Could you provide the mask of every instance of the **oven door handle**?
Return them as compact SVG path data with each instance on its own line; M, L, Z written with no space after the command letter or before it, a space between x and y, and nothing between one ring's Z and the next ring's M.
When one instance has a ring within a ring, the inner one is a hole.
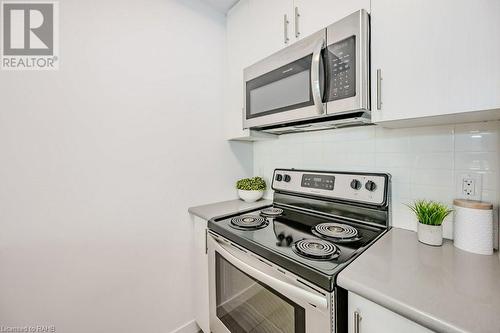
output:
M320 79L320 75L321 67L320 69L321 56L321 52L325 45L325 41L323 37L317 44L314 48L313 51L311 63L311 70L310 74L311 82L311 90L314 103L318 114L321 115L325 113L325 109L324 107L321 89Z
M239 269L259 281L274 289L285 296L292 297L303 300L318 308L327 309L328 306L326 298L321 297L303 289L275 278L264 273L243 262L227 250L216 240L212 238L214 241L213 243L216 251L220 253L226 260Z

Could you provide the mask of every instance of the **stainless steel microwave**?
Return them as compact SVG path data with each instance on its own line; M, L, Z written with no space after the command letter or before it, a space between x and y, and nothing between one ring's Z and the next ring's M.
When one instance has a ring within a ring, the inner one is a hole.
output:
M244 103L243 128L249 128L278 134L283 133L333 127L367 124L371 122L370 111L369 64L370 29L368 12L360 10L313 34L244 69Z

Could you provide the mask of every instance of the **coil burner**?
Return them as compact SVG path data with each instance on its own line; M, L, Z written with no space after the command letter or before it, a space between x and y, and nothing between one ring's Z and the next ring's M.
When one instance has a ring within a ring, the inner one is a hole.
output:
M231 227L241 230L255 230L263 228L267 226L268 222L266 218L258 216L250 215L243 215L245 216L240 216L232 218L231 221Z
M324 237L332 241L343 242L352 242L360 240L359 234L357 229L349 225L337 223L322 223L315 226L312 231L312 233L320 237Z
M274 207L269 207L260 211L260 213L262 216L269 217L274 217L279 216L283 213L283 209Z
M339 249L333 244L327 241L319 239L303 239L294 243L293 248L294 252L301 256L312 259L319 260L331 260L337 258L339 255Z

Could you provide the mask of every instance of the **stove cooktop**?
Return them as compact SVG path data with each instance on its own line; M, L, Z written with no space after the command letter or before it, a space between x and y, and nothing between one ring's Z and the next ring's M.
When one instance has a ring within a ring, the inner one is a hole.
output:
M386 228L366 225L332 217L282 206L275 205L244 213L210 220L208 225L209 229L223 236L241 246L294 273L328 291L334 290L336 274L386 230Z

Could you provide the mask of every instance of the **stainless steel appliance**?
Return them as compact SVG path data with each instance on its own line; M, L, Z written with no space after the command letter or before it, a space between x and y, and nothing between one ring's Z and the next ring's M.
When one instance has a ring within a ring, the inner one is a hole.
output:
M243 127L278 134L297 131L314 130L322 128L366 124L370 123L369 54L369 16L365 10L360 10L245 69L244 70L244 91Z
M384 233L390 226L389 196L390 178L389 174L327 172L275 169L273 177L274 198L271 206L240 214L212 219L208 222L207 243L209 262L210 330L214 333L267 332L301 333L347 332L347 292L336 285L336 276L343 268Z

